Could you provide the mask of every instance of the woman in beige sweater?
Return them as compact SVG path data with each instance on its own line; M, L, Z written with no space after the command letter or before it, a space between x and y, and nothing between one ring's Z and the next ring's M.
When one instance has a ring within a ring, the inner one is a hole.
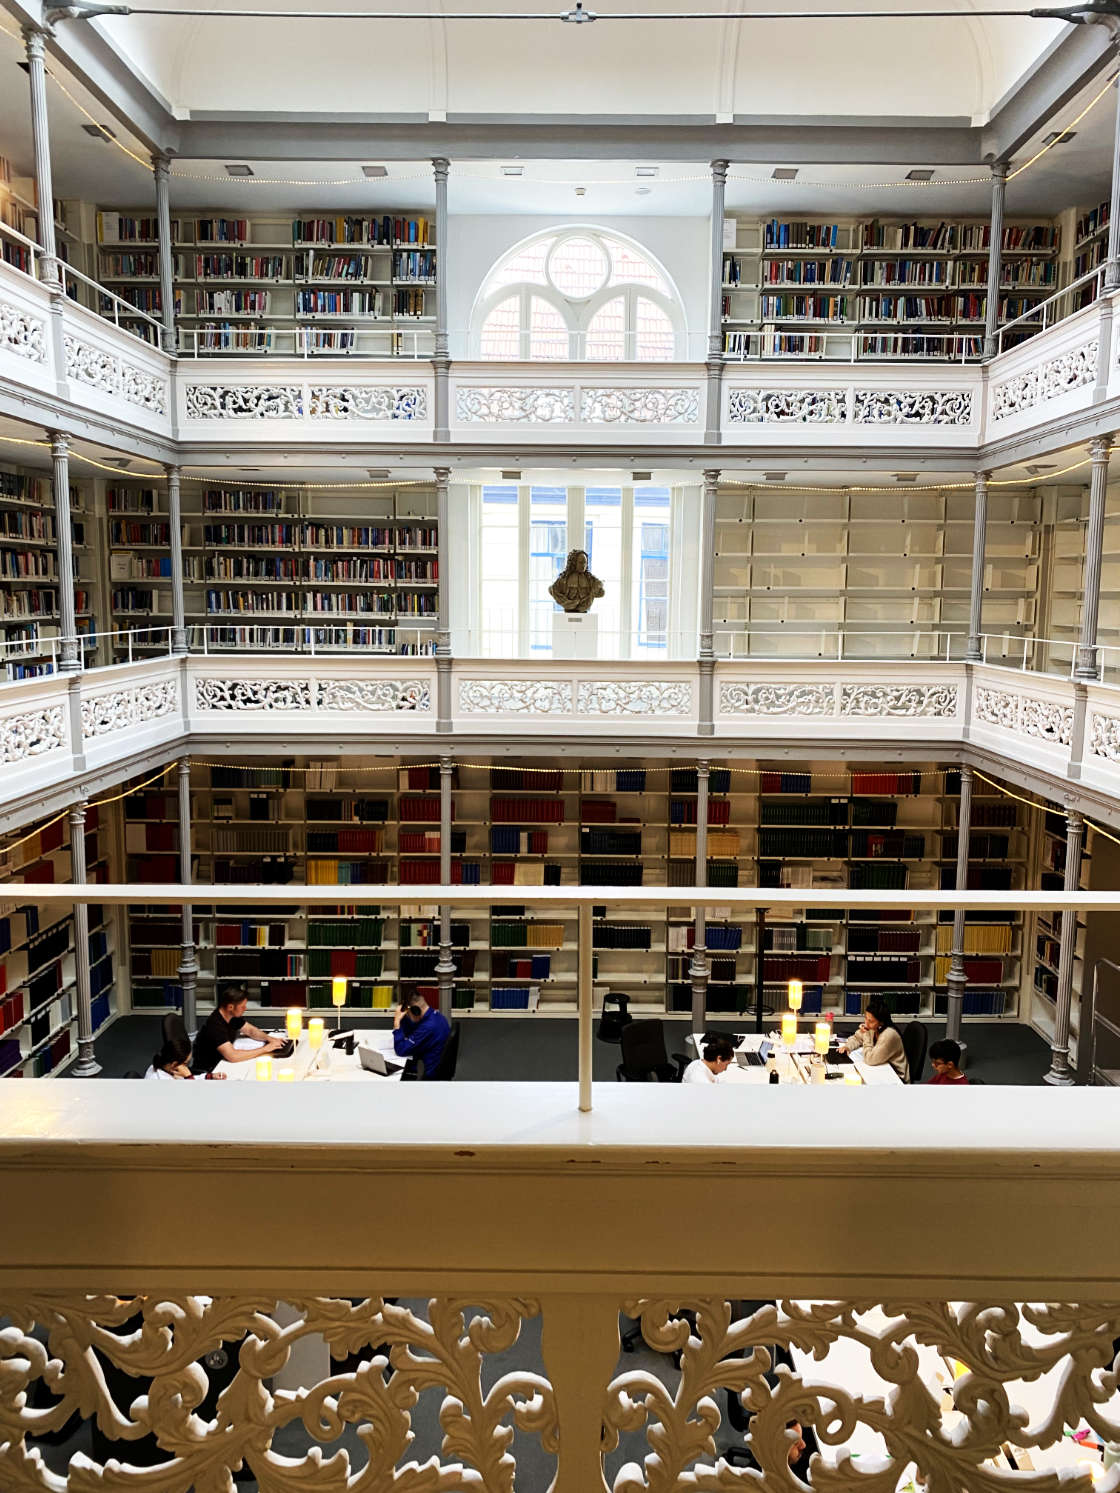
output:
M894 1024L887 1004L879 997L874 996L869 999L862 1024L846 1042L840 1044L842 1050L858 1054L869 1067L890 1063L904 1083L909 1083L909 1069L900 1034Z

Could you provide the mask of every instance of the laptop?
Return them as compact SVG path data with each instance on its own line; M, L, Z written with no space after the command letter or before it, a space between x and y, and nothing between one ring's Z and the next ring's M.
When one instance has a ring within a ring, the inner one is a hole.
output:
M736 1056L738 1064L742 1068L753 1067L765 1067L773 1051L773 1044L767 1039L763 1039L757 1051L737 1051Z
M364 1045L358 1045L357 1049L362 1069L378 1076L390 1077L403 1070L404 1064L392 1063L388 1062L380 1050Z

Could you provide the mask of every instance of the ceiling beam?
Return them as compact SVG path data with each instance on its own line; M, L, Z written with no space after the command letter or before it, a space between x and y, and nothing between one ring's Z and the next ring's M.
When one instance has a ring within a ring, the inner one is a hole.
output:
M1084 88L1117 61L1110 29L1102 24L1071 25L1014 91L998 108L982 131L982 154L985 159L1008 161Z

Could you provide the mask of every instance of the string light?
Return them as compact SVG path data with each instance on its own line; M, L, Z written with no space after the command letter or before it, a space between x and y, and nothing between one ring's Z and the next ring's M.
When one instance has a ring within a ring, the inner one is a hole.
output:
M161 770L142 782L129 787L121 793L85 803L86 810L110 805L146 788L166 777L177 764L173 762L168 764ZM37 836L67 816L71 811L69 806L25 835L0 847L0 856L10 856L13 851Z
M879 493L884 494L922 492L971 491L975 488L975 481L920 484L908 484L904 486L840 484L836 485L770 484L754 481L720 480L720 488L738 488L753 491L828 494L842 495L846 493ZM988 479L988 487L1026 487L1049 484L1062 477L1091 465L1092 458L1085 459L1039 477Z

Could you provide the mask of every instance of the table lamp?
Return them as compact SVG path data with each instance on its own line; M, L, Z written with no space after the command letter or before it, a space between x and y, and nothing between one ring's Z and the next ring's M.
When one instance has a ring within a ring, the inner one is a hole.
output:
M788 984L788 1003L790 1011L797 1013L801 1009L803 997L803 984L801 980L791 979Z
M795 1013L791 1011L782 1014L781 1021L781 1035L783 1046L792 1049L797 1043L797 1018Z
M318 1017L310 1019L308 1027L308 1035L309 1045L312 1050L317 1050L321 1048L324 1040L324 1023L323 1018Z
M256 1077L257 1081L266 1081L272 1079L273 1075L273 1058L267 1054L256 1058Z
M830 1042L830 1030L827 1022L821 1022L816 1024L814 1031L814 1040L815 1052L822 1057L827 1055Z
M291 1069L285 1069L276 1073L276 1081L281 1082L294 1082L296 1077L295 1072Z
M347 988L347 976L333 976L331 984L332 1002L336 1009L336 1030L340 1030L341 1018L341 1009L346 1004Z
M288 1037L296 1044L299 1040L302 1033L303 1020L302 1009L298 1007L292 1007L287 1010L285 1025Z
M847 1086L860 1086L862 1083L862 1078L858 1072L850 1069L844 1073L844 1081Z

